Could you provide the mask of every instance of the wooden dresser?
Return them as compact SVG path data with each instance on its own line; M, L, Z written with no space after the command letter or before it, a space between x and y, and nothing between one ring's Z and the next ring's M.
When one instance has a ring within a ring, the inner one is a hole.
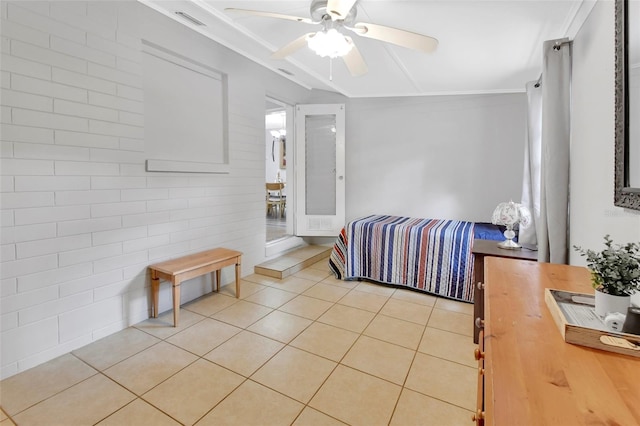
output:
M474 415L477 424L510 426L519 425L640 425L640 359L565 343L545 303L544 288L554 288L592 294L587 268L491 257L485 260L485 322L476 356L479 360L478 412Z
M526 249L514 250L498 248L499 241L474 239L472 251L474 259L474 321L472 325L474 336L474 343L479 343L480 324L484 321L484 259L489 256L498 257L523 259L524 260L537 261L537 251L533 251Z

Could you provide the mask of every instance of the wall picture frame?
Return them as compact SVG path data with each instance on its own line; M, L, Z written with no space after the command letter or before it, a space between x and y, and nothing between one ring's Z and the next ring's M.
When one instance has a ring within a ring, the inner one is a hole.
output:
M283 135L278 142L280 143L279 150L280 155L279 162L279 168L282 169L286 169L286 139Z

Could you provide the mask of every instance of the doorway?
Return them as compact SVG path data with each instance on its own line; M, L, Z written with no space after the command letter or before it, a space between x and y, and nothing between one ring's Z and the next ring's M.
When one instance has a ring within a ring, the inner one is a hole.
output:
M265 105L265 207L266 233L266 243L272 243L290 237L292 233L292 226L286 226L290 218L287 196L289 191L287 179L287 126L288 122L287 105L271 98L267 98Z

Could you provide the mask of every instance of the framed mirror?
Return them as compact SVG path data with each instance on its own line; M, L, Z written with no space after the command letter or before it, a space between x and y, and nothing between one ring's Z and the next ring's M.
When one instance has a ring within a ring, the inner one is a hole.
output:
M640 210L640 2L627 0L616 0L615 5L615 174L614 205L622 207Z

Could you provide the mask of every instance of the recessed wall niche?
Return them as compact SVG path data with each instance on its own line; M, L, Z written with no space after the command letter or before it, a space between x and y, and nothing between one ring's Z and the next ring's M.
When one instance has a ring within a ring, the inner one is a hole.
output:
M147 171L158 172L229 173L227 116L227 76L219 71L177 53L168 50L147 41L143 41L142 65L145 78L143 83L145 116L145 150Z

